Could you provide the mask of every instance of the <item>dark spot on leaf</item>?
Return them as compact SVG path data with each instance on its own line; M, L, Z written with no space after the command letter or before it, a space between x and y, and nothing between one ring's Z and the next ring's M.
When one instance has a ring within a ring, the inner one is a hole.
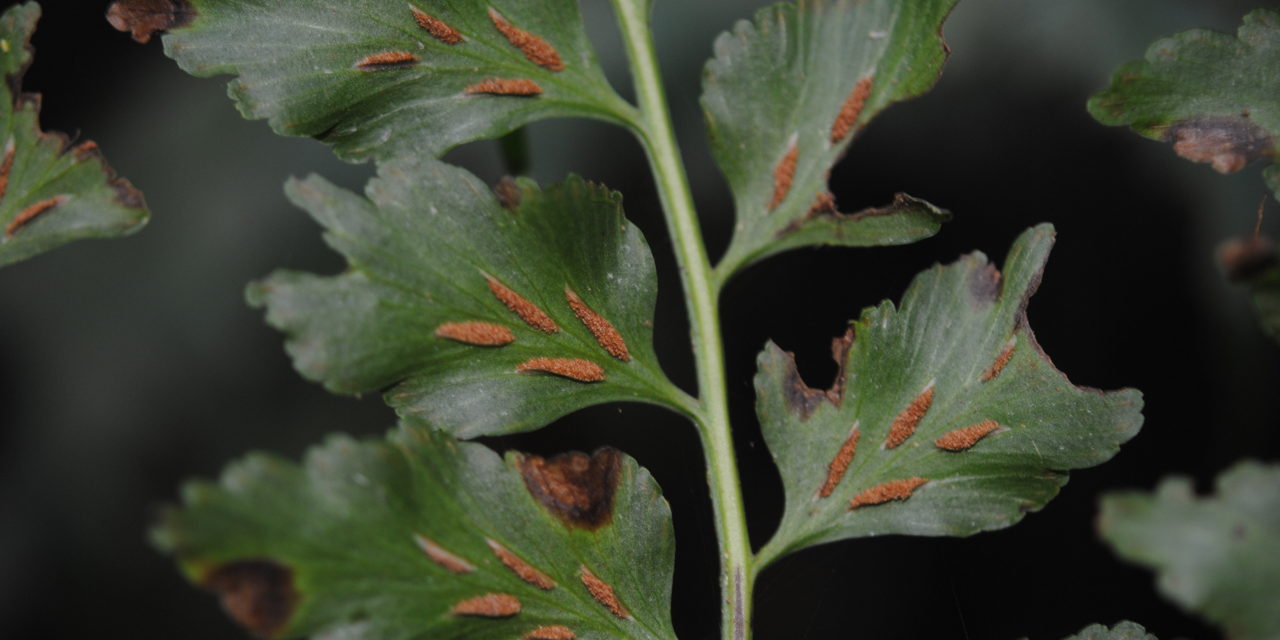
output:
M833 339L831 347L832 357L837 366L837 374L832 387L826 393L830 401L838 407L842 402L846 380L848 356L855 339L855 330L851 325L844 335Z
M593 531L612 521L615 494L620 477L622 460L620 452L611 448L600 448L590 456L581 452L572 452L558 455L548 459L530 455L520 456L517 460L527 489L540 504L568 526Z
M846 367L849 351L853 344L855 337L855 331L851 326L843 336L833 339L831 347L832 356L837 366L837 374L831 387L825 390L815 389L807 385L799 374L793 353L785 352L786 361L784 365L783 380L783 399L791 410L799 413L801 420L807 420L822 402L826 401L838 407L842 402L846 377Z
M1220 173L1231 173L1262 157L1275 148L1275 141L1267 131L1247 117L1237 116L1204 116L1173 123L1166 132L1166 140L1173 143L1175 152L1182 157L1195 162L1208 162Z
M193 21L197 13L188 0L116 0L107 11L107 20L113 27L120 31L130 32L134 40L140 43L147 43L156 32L161 32L186 26Z
M210 571L201 582L206 586L220 593L223 606L231 617L255 634L261 637L273 637L284 628L293 614L300 596L295 589L291 570L273 561L255 559L237 561L222 565Z
M111 177L109 183L116 193L115 200L123 206L131 208L142 209L147 207L142 193L131 184L127 179L120 177Z
M993 265L988 264L973 273L968 281L970 293L975 301L985 303L993 302L999 297L1001 289L1001 274Z
M782 384L783 397L786 404L793 412L797 412L802 420L807 420L822 402L830 400L825 391L811 388L804 381L798 371L793 353L786 351Z
M1232 239L1222 244L1219 250L1219 256L1229 279L1236 281L1248 280L1279 264L1275 244L1270 238L1259 236L1255 237Z
M494 185L493 190L501 206L510 211L517 212L522 199L522 190L511 176L504 176Z

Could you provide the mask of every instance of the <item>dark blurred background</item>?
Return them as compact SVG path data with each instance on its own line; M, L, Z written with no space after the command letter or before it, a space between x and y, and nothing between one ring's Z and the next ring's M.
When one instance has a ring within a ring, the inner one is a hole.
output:
M1214 475L1242 456L1274 460L1280 450L1280 348L1261 336L1243 288L1225 282L1212 254L1220 240L1250 232L1263 189L1257 166L1228 177L1177 158L1166 146L1093 122L1083 105L1122 62L1139 57L1151 40L1188 27L1233 31L1253 2L1238 0L963 0L945 29L953 55L936 91L891 109L865 131L833 175L833 189L845 211L887 202L896 190L926 198L957 215L938 237L909 247L862 250L824 249L787 254L747 270L727 290L723 310L739 450L754 542L766 540L782 510L781 486L755 425L751 384L755 355L768 338L795 352L807 381L825 387L834 373L827 345L863 307L899 295L915 272L977 248L999 260L1018 231L1041 220L1056 223L1060 239L1029 317L1043 347L1076 383L1109 389L1132 385L1146 393L1146 427L1110 464L1076 473L1059 498L1012 529L962 540L883 538L822 546L786 559L763 575L757 590L757 638L1062 638L1089 623L1136 619L1162 638L1218 638L1217 632L1156 596L1151 573L1119 562L1095 537L1097 494L1111 488L1150 487L1166 473L1189 474L1205 489ZM127 240L81 242L0 271L0 638L242 639L211 596L186 584L169 561L149 547L146 531L158 505L174 500L183 478L215 476L226 462L256 448L296 457L329 431L380 435L394 420L380 399L335 397L293 373L278 335L243 303L243 285L279 266L335 273L343 262L322 245L316 224L286 202L280 189L286 177L315 172L357 190L372 169L337 162L319 142L275 137L264 123L242 121L225 95L225 80L193 80L164 57L159 42L139 46L104 22L107 0L46 1L26 89L44 94L44 125L99 142L111 164L144 191L155 216L148 228ZM718 622L715 542L697 436L680 418L649 406L619 405L584 410L538 433L487 442L544 453L614 444L652 470L673 506L678 542L674 613L681 638L714 638ZM624 192L629 216L645 231L659 262L658 349L674 380L691 387L682 300L651 180L638 147L623 133L594 122L558 121L531 126L532 175L546 183L574 171ZM656 28L669 90L712 254L724 249L731 213L727 190L708 154L697 100L702 65L715 35L766 3L756 0L657 1ZM591 32L619 90L631 95L607 2L584 0ZM495 143L476 143L448 155L492 182L505 171ZM1277 234L1276 202L1265 228Z

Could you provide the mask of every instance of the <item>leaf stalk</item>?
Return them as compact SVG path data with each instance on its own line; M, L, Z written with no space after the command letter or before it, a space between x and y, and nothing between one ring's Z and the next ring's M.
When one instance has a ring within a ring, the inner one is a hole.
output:
M673 131L654 48L649 21L650 0L612 0L627 51L641 115L635 131L648 156L672 241L686 298L699 391L699 409L695 415L705 456L721 558L722 636L725 640L747 640L750 636L751 600L753 577L751 551L727 405L724 362L715 285L685 171Z

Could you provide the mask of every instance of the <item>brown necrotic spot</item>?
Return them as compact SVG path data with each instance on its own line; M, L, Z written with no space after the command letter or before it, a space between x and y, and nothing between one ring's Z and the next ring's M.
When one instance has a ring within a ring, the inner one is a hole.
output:
M996 421L988 419L976 424L950 431L935 440L935 445L939 448L949 451L963 451L969 449L985 436L999 429L999 425Z
M485 277L489 288L495 297L527 324L533 328L548 334L559 332L559 326L538 306L504 285L494 278L486 274Z
M1166 132L1166 139L1173 142L1175 153L1189 160L1210 163L1219 173L1230 173L1238 170L1269 153L1274 153L1275 141L1266 130L1245 116L1205 116L1189 119L1172 124Z
M526 633L521 637L525 640L575 640L576 636L572 630L567 627L560 625L548 625L539 627Z
M502 545L494 540L486 538L486 542L497 558L523 581L542 590L551 590L557 585L549 576L535 568Z
M868 76L860 79L854 87L842 105L841 109L831 127L830 139L833 144L840 142L851 132L871 92L872 84L872 77Z
M601 366L591 361L579 358L565 358L535 357L520 363L516 366L516 371L520 373L539 372L549 373L581 382L599 382L605 380L605 372Z
M774 190L768 208L773 211L784 200L792 185L798 160L798 147L794 136L789 144L788 152L775 166L773 173Z
M95 153L99 149L99 145L94 140L88 140L74 147L73 152L77 159L83 159L91 154Z
M470 573L475 570L473 565L456 555L448 551L432 540L420 535L415 535L414 538L417 545L433 562L452 573L460 575Z
M509 211L516 212L520 205L522 198L522 191L515 179L510 176L502 176L493 188L494 193L497 198L500 205Z
M186 26L198 15L187 0L117 0L107 10L107 21L119 31L130 32L134 40L140 43L147 43L155 33Z
M1264 236L1255 236L1247 238L1230 239L1219 246L1219 258L1229 279L1236 281L1245 281L1260 275L1276 266L1279 257L1274 241Z
M513 342L515 338L511 330L504 326L480 321L468 321L464 322L453 322L441 324L434 332L435 336L477 346L502 346Z
M886 482L863 491L852 498L849 505L849 511L864 506L877 505L896 500L904 500L910 497L917 488L926 483L927 479L919 477L910 478Z
M837 203L834 195L830 192L824 190L818 194L808 210L804 219L798 222L802 223L810 218L825 215L830 215L838 213Z
M617 597L612 586L597 576L584 565L580 565L580 577L583 584L593 598L608 609L612 614L621 619L630 619L630 614Z
M828 466L828 472L823 484L819 491L819 496L825 498L830 496L845 474L855 454L858 441L860 437L860 431L856 421L849 435Z
M520 96L538 96L542 91L541 87L534 81L522 78L488 78L478 83L469 85L465 89L465 94L486 94Z
M1016 336L1013 336L1006 344L996 358L983 374L981 378L983 382L988 382L998 377L1013 356L1016 345Z
M804 382L798 371L793 353L788 352L784 353L783 369L783 383L782 387L784 400L791 410L799 413L801 420L807 420L824 400L837 407L842 403L847 373L848 353L854 341L854 331L851 327L843 336L833 339L831 347L832 356L837 366L837 375L831 387L826 390L813 389Z
M614 508L614 499L621 473L622 457L616 449L602 447L590 455L580 452L569 452L546 459L533 455L522 456L517 459L525 485L534 499L567 526L593 531L611 522Z
M367 56L356 63L355 68L366 71L373 71L400 68L413 65L419 61L418 57L409 51L393 51L389 50Z
M414 6L410 5L410 9L414 18L418 25L432 36L443 43L452 45L461 42L463 39L460 33L452 27L439 19Z
M203 584L219 593L223 607L232 618L255 634L264 637L272 637L284 629L292 616L299 600L299 595L294 586L292 572L286 567L269 560L241 560L218 566L204 575Z
M495 10L490 7L488 15L495 26L511 44L521 51L529 61L552 71L560 71L564 69L564 65L557 51L551 45L541 38L511 24Z
M932 383L923 391L894 419L884 444L885 448L891 449L899 446L913 434L933 402L935 388Z
M458 602L451 609L451 613L456 616L468 616L492 618L502 618L514 616L521 611L522 605L518 598L509 594L491 593Z
M5 227L6 237L11 238L19 229L28 224L37 217L64 203L70 198L66 195L59 195L31 204L19 212Z
M605 319L587 306L573 290L566 286L565 291L566 300L576 315L592 334L600 345L612 356L625 362L630 360L629 352L626 344L619 332Z
M0 160L0 200L2 200L7 190L10 174L12 170L16 150L14 138L10 137L5 145L3 153L3 160Z

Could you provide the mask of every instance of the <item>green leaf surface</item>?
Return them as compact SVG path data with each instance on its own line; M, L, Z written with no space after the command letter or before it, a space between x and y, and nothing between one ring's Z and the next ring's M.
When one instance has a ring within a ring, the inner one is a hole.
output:
M300 0L289 2L266 0L179 0L188 7L175 19L154 24L152 14L133 10L147 1L119 0L112 9L113 23L145 41L157 27L171 29L164 39L166 53L192 75L235 74L228 91L246 118L265 119L282 135L311 136L331 145L339 156L349 160L442 154L447 149L472 140L498 137L533 121L551 117L587 117L622 123L634 122L634 109L611 90L585 34L576 0ZM492 80L523 82L494 92Z
M1157 571L1159 589L1166 597L1222 626L1230 640L1280 640L1280 609L1277 605L1280 581L1280 466L1249 461L1238 464L1217 478L1215 496L1197 498L1191 478L1173 477L1163 480L1153 495L1139 492L1111 493L1101 500L1100 533L1121 557Z
M428 158L384 163L362 198L315 177L290 182L288 196L325 227L327 242L347 258L352 268L332 278L284 270L249 288L250 303L267 307L267 322L289 334L287 348L301 374L340 394L385 390L385 399L401 413L423 415L435 425L463 438L535 429L572 410L608 401L635 400L680 407L687 397L665 379L652 348L652 315L657 296L653 259L640 231L623 218L620 195L576 177L542 191L529 180L501 184L502 200L467 171ZM586 308L583 318L569 300L574 294Z
M91 141L72 146L65 134L41 131L38 119L40 96L20 92L22 77L32 60L33 50L29 43L41 11L38 4L31 2L10 7L0 18L0 69L6 82L0 83L0 266L11 264L78 239L120 236L138 230L149 217L141 194L126 180L115 175Z
M940 36L941 24L957 0L804 0L763 8L752 22L743 21L715 41L715 57L705 67L703 102L714 158L729 181L735 202L737 221L730 249L719 267L723 281L735 270L774 253L806 245L870 246L907 243L934 235L951 215L921 200L900 195L892 205L848 215L839 215L827 189L827 174L859 131L888 105L926 92L936 82L947 52Z
M509 452L504 460L483 445L458 442L411 419L383 440L356 441L341 435L310 451L303 466L265 454L254 454L226 469L219 483L197 482L184 486L182 507L168 509L152 538L177 559L190 580L219 592L229 614L262 637L391 640L452 638L545 640L635 638L674 638L669 613L675 547L669 509L652 477L633 460L611 449L547 459Z
M757 409L766 441L782 474L787 506L778 532L760 553L762 565L799 548L840 539L890 534L966 535L1007 526L1045 505L1067 480L1066 470L1096 465L1114 456L1120 444L1134 436L1141 424L1141 395L1135 390L1105 392L1073 386L1041 350L1026 319L1026 305L1038 284L1055 235L1050 225L1027 230L1013 245L1000 274L981 253L972 253L947 266L937 266L917 276L898 307L887 301L867 310L832 347L840 370L831 390L811 389L800 379L793 356L770 343L758 359Z
M1193 161L1210 163L1221 173L1233 172L1258 159L1275 159L1280 126L1280 38L1280 9L1258 9L1246 15L1236 36L1203 29L1188 30L1153 43L1143 60L1126 63L1115 72L1110 87L1089 99L1090 113L1103 124L1131 126L1135 132L1153 139L1171 142L1179 155ZM1278 184L1276 167L1267 168L1267 182L1274 191Z
M1158 640L1157 637L1147 632L1145 628L1134 622L1125 621L1117 624L1109 629L1104 625L1098 624L1090 625L1076 634L1064 640Z

